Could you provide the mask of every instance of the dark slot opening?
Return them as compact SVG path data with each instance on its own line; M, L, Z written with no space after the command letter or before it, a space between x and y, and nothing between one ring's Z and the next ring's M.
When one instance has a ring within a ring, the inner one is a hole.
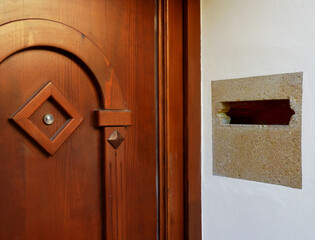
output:
M289 125L290 119L295 113L290 107L290 99L282 99L280 100L270 100L248 101L226 102L222 102L224 107L223 115L225 112L226 118L224 119L229 119L229 124L240 124L265 125Z

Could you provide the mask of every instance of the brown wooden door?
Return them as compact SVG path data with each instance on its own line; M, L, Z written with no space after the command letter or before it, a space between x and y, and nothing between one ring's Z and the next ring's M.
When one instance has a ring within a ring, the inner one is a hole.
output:
M140 0L31 0L0 1L0 240L24 240L101 239L142 239L149 240L157 238L156 156L156 90L154 64L154 1Z

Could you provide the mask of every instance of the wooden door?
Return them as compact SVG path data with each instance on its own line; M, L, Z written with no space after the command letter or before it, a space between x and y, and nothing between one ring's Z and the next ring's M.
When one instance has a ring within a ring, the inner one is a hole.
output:
M127 239L157 239L156 152L156 89L154 63L154 20L155 8L154 1L140 0L16 0L0 2L0 240L21 240L106 239L110 240Z

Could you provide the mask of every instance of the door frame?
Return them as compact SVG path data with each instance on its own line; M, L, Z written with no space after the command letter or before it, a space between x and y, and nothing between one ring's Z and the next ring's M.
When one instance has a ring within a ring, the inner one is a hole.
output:
M201 95L200 34L200 0L159 0L158 5L158 48L157 71L158 75L159 143L159 224L160 240L201 240L202 233L201 228Z

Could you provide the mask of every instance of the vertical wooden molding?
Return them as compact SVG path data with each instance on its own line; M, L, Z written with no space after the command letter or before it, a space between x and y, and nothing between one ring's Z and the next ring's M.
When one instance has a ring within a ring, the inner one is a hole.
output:
M161 0L158 3L158 66L158 89L159 121L159 161L159 224L159 232L160 240L166 239L166 227L167 223L166 212L167 212L166 205L167 188L165 187L166 177L166 161L165 156L166 158L165 138L166 134L165 127L165 115L166 107L165 103L166 101L165 97L166 91L166 82L165 84L166 76L166 52L165 54L166 46L165 47L167 34L165 33L166 28L164 24L166 19L165 18L165 1Z
M161 0L159 3L159 36L158 55L159 93L159 133L160 137L159 141L160 149L159 169L160 175L160 239L176 240L180 240L184 239L184 161L183 157L184 149L184 124L184 116L183 109L184 103L183 96L184 92L183 87L183 5L181 0Z
M125 145L124 140L120 146L116 149L111 145L109 141L105 140L105 183L106 194L104 194L106 207L106 220L107 226L106 239L115 240L120 240L125 239L126 235L126 217L124 194L126 193L125 172ZM127 138L127 130L123 127L108 127L104 129L105 133L105 139L107 139L111 136L113 132L117 131Z
M185 101L184 105L185 113L184 123L185 127L185 154L184 152L185 160L185 240L201 240L202 236L201 213L201 80L200 45L200 1L192 0L184 0L184 69L185 95L184 97Z
M166 239L173 240L177 239L196 240L201 240L202 236L201 225L201 87L200 82L201 78L200 57L200 2L193 0L160 0L158 7L158 68L159 90L159 177L160 211L159 215L160 221L160 240Z

